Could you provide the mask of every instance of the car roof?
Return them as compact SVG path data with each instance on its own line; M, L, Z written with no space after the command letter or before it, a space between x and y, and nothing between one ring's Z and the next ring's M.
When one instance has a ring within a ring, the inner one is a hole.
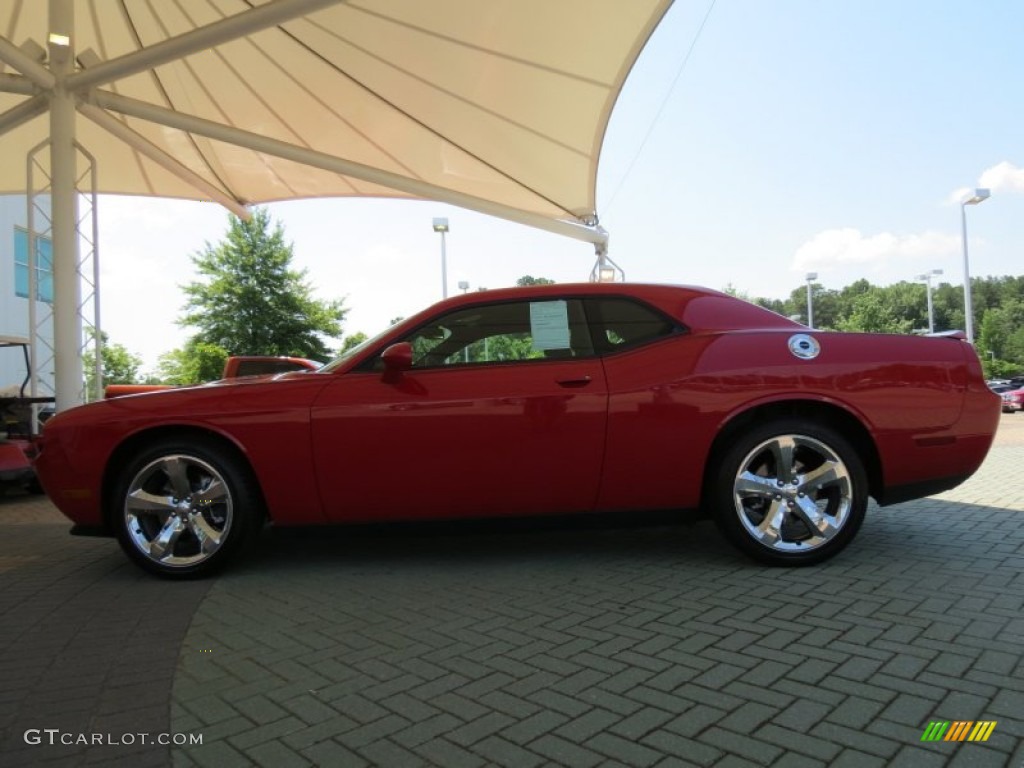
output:
M651 298L674 294L707 295L728 295L714 290L696 286L667 284L641 283L606 283L581 282L577 283L559 283L490 289L454 296L441 303L447 303L454 306L464 303L473 303L483 300L491 301L507 299L511 300L552 295L595 296L609 295L630 296L642 299L646 297Z

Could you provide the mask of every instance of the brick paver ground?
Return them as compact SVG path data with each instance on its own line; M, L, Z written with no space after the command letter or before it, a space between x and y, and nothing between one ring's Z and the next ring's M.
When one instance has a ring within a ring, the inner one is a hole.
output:
M261 554L211 582L169 585L136 572L111 541L70 539L46 503L0 503L0 532L8 541L0 560L0 599L4 599L2 723L6 731L1 764L62 756L69 765L120 759L125 765L276 766L307 765L374 766L749 766L1021 766L1024 762L1024 479L1024 416L1004 416L997 445L977 476L949 494L872 512L850 550L821 567L788 570L760 567L735 554L709 523L624 530L498 530L274 534ZM202 734L203 746L150 749L31 747L16 743L28 727ZM920 736L931 720L990 720L998 723L985 743L923 743ZM111 644L124 646L122 657L103 653Z
M101 764L140 767L169 765L170 746L155 748L139 743L88 749L84 744L60 745L59 740L83 734L157 734L170 732L169 699L184 636L192 616L213 582L173 584L149 578L127 562L110 540L74 538L67 534L69 523L42 497L0 497L0 617L0 767L33 766L52 761L67 765ZM42 744L26 744L26 731L42 740ZM45 729L57 729L59 734L44 733ZM51 734L58 742L50 747Z

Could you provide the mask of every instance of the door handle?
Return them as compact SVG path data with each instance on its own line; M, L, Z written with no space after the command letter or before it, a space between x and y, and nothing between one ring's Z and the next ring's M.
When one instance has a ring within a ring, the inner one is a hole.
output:
M588 375L579 378L565 379L557 380L558 385L566 388L581 387L588 385L591 381L591 377Z

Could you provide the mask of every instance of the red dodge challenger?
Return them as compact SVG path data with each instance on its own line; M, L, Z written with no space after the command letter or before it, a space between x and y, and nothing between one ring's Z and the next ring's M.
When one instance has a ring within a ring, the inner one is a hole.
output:
M714 517L725 536L747 554L770 564L801 565L820 562L845 548L862 524L869 495L884 506L953 488L977 470L993 442L1001 400L986 387L977 355L961 334L934 337L818 332L742 300L705 289L659 285L563 284L473 293L449 299L385 331L319 370L231 381L94 403L60 413L46 424L36 469L53 502L74 522L72 533L114 535L134 562L163 577L206 575L223 565L269 522L276 526L649 510L702 510Z

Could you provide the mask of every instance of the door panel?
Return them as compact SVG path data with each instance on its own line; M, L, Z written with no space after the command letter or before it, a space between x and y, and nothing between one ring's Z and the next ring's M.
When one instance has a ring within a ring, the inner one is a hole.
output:
M544 360L412 370L393 377L374 372L340 374L321 394L312 411L312 439L318 482L328 517L338 521L448 518L570 512L592 510L597 495L604 450L607 394L601 361L592 359Z

